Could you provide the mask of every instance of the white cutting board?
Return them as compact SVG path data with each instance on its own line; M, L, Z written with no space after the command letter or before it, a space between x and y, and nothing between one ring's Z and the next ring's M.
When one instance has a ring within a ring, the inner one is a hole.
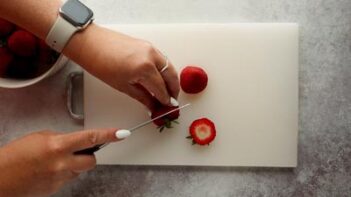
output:
M159 165L221 166L250 166L295 167L297 162L298 108L298 28L297 24L175 24L173 25L110 25L109 28L151 41L158 48L167 55L179 71L187 64L201 65L209 74L209 81L207 89L203 93L196 95L187 95L181 92L179 100L181 104L192 103L191 107L182 111L179 120L180 124L173 129L159 133L153 124L136 131L130 138L121 142L112 144L97 152L97 158L98 164ZM85 88L85 128L110 127L129 128L149 119L146 109L139 103L116 91L85 72L84 84ZM208 117L214 121L217 128L217 137L211 145L202 147L196 145L192 146L190 140L184 139L188 134L188 128L192 121L202 117Z

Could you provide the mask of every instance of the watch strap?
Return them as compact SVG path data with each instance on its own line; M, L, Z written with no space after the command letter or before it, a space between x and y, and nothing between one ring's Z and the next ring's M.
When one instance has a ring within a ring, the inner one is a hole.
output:
M65 46L76 31L78 31L78 28L74 26L63 18L63 17L59 15L56 21L49 32L46 38L46 43L52 48L58 52L62 52Z

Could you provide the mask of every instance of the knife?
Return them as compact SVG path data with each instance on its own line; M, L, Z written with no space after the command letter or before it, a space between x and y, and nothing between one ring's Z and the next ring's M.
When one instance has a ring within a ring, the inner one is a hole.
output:
M187 107L191 105L190 103L189 103L182 106L165 113L158 116L152 119L139 124L129 129L129 131L133 133L135 131L151 123L156 120L161 118L174 112ZM94 154L97 151L107 146L110 143L106 143L104 144L98 145L94 147L82 150L75 152L74 153L74 154L79 155L79 154L90 155Z

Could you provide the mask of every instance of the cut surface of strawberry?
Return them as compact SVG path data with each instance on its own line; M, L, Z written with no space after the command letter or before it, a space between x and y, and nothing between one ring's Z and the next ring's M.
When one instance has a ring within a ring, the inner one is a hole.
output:
M193 144L204 145L208 145L215 139L216 135L216 130L215 125L212 121L207 118L201 118L192 122L192 123L189 128L189 134L191 135L186 138L191 139L192 139Z
M172 123L178 123L176 120L178 119L180 115L179 110L176 111L171 113L159 119L155 120L154 119L154 124L158 126L160 132L161 132L165 129L163 128L172 128ZM153 111L151 115L151 119L155 118L170 111L178 108L178 107L160 106Z
M180 75L180 85L182 89L185 93L192 94L200 93L202 91L207 87L208 81L208 77L206 72L201 68L197 66L186 66L182 71Z

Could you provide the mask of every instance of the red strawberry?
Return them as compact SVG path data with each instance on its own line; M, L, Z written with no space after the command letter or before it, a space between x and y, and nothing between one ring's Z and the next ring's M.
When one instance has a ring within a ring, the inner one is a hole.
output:
M38 43L38 47L37 64L38 68L37 73L37 75L40 75L48 71L53 65L58 58L59 54L55 51L50 48L43 40L39 40Z
M179 116L180 114L178 109L177 111L176 111L161 118L154 121L154 124L157 125L161 133L164 129L165 128L172 128L172 122L177 123L179 122L175 121ZM177 107L162 106L160 107L159 107L155 110L152 112L151 119L155 118L170 111L179 108Z
M186 137L189 139L191 139L193 140L193 144L206 145L208 145L215 139L216 135L216 131L214 123L210 120L206 118L200 118L202 119L195 120L191 125L189 129L190 136Z
M20 56L27 57L34 56L36 52L37 46L37 40L35 36L28 32L23 30L19 30L15 32L8 38L8 46L15 54Z
M17 57L17 58L13 60L8 69L7 73L9 77L14 78L24 79L33 78L35 74L36 69L36 65L34 63L33 65L33 60L29 58L25 58Z
M12 33L12 32L15 28L15 25L11 23L6 20L0 18L0 37L4 37Z
M183 91L190 94L194 94L198 93L202 91L206 88L208 81L208 77L206 73L202 68L194 66L186 66L182 71L180 75L180 84Z
M39 40L38 44L39 48L38 61L39 66L46 66L54 63L53 52L51 48L47 45L46 44L43 40Z
M6 73L9 66L13 60L13 56L12 54L7 48L1 47L0 50L0 77L3 77Z

